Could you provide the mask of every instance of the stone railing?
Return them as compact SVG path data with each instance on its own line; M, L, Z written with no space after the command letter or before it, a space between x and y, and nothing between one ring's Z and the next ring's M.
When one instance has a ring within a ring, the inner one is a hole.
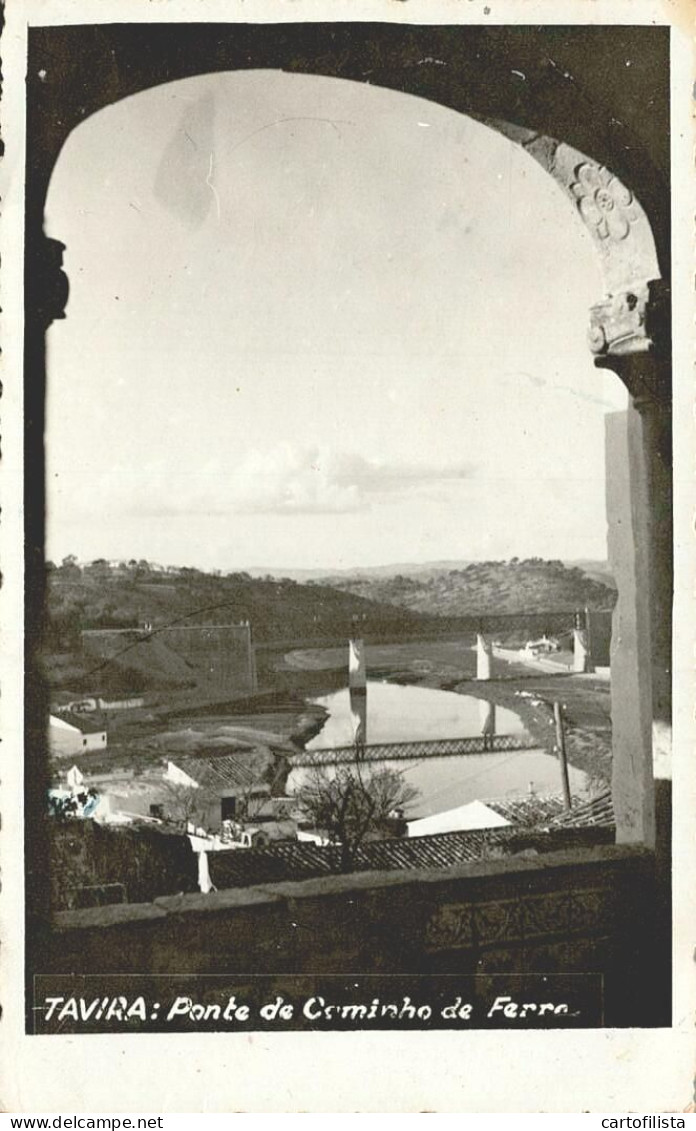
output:
M161 975L214 976L231 987L251 978L268 974L276 985L297 975L328 976L338 974L513 976L536 974L599 974L603 987L602 1022L612 1026L669 1024L668 991L663 974L670 969L663 906L657 893L652 853L637 849L606 846L528 859L491 860L440 871L368 873L156 899L152 904L114 906L59 913L35 968L47 974L141 975L137 984L161 987Z

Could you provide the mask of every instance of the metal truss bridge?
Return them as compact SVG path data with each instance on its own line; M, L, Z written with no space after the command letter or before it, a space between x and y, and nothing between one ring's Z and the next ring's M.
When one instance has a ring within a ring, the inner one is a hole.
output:
M292 767L306 767L345 764L357 761L361 763L379 761L416 760L433 757L463 756L499 752L539 749L539 742L527 735L498 735L480 736L420 741L371 744L357 749L355 745L332 748L321 748L303 751L290 759Z

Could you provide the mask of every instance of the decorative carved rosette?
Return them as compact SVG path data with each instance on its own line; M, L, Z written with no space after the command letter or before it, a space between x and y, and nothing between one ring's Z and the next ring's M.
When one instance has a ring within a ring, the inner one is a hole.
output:
M569 186L576 199L579 210L587 226L601 240L623 241L628 235L631 227L639 218L639 212L632 193L609 171L588 161L577 166L575 171L576 181Z

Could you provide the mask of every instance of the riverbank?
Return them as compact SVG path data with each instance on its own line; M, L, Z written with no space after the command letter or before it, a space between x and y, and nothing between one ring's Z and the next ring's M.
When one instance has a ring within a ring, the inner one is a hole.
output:
M140 770L157 765L168 752L209 752L264 744L281 754L305 745L322 730L327 712L313 701L345 686L347 677L346 648L320 648L279 653L259 667L260 693L225 703L183 704L174 697L155 712L123 714L109 734L109 748L100 755L91 754L76 760L92 770L120 767ZM607 785L611 776L610 688L606 678L533 670L519 662L508 662L497 655L493 661L493 680L484 682L475 680L476 652L459 640L367 645L367 661L370 678L470 695L515 712L541 749L555 755L554 700L562 702L566 724L566 746L570 764L586 773L598 787Z
M556 739L553 704L557 699L563 707L567 753L570 764L586 773L597 788L605 787L611 781L611 753L610 684L605 677L531 669L520 662L511 662L500 656L494 656L492 681L478 681L475 677L475 652L458 641L444 641L388 645L367 646L367 664L371 678L444 690L474 696L515 712L527 730L547 753L556 755ZM288 653L282 658L282 671L286 679L294 678L299 682L311 674L313 684L322 672L334 682L337 670L345 672L346 656L344 649L312 649Z
M503 683L471 681L463 681L452 689L461 694L472 694L513 711L519 715L526 729L548 753L555 755L557 751L556 734L553 704L558 700L563 708L565 743L569 764L587 774L593 789L608 786L611 780L611 742L610 695L606 684L587 685L585 676L570 676L545 680L543 676L538 679L510 680Z
M309 702L303 692L284 690L225 703L187 704L183 706L174 699L155 713L121 713L121 717L109 722L107 749L76 756L69 761L88 774L131 772L140 773L157 769L168 757L238 753L258 747L266 747L281 758L304 746L322 729L328 712L322 707ZM64 759L56 762L56 769L63 768Z

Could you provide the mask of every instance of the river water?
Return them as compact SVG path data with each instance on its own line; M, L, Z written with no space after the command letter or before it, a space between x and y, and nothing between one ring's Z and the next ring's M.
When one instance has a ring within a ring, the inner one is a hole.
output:
M357 726L362 726L368 744L472 736L494 732L499 735L526 733L519 717L511 711L493 706L482 699L434 689L368 681L363 718L358 717L347 688L312 701L330 711L324 727L307 745L307 750L352 745ZM420 794L410 805L407 818L423 817L476 800L520 797L528 794L531 788L538 794L561 794L559 762L543 751L531 750L370 763L370 767L387 766L403 774L405 781ZM576 796L586 796L587 775L570 767L571 792ZM299 767L290 773L287 792L293 793L301 784L308 772Z

